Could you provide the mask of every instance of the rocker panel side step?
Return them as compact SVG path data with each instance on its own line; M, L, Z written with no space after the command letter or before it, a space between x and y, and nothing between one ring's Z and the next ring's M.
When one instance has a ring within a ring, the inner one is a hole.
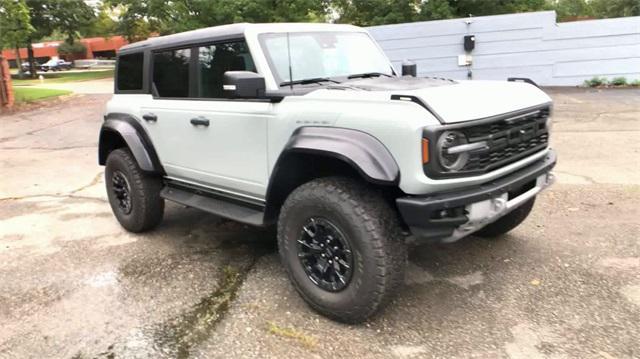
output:
M161 197L186 206L191 207L229 219L255 226L264 226L264 212L250 204L241 204L236 201L232 202L228 200L205 193L195 193L190 190L167 185L160 192Z

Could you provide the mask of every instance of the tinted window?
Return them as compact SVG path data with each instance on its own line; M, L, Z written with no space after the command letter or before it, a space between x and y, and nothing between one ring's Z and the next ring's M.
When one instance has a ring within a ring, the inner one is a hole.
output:
M177 50L167 50L153 53L153 81L155 92L160 97L189 97L189 73L190 49L179 49Z
M223 74L227 71L256 71L255 66L245 41L239 41L198 47L198 97L209 98L219 98L223 97Z
M125 55L118 57L118 65L117 82L119 90L141 90L143 82L142 80L143 68L143 53L137 53L135 54Z

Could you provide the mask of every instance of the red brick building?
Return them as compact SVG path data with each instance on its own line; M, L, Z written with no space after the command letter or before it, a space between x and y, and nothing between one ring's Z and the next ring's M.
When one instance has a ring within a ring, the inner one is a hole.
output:
M117 52L120 48L128 43L122 36L113 36L106 38L102 37L79 39L78 41L84 44L87 50L83 58L87 59L100 58L111 58L115 57ZM35 43L31 46L33 46L34 55L37 61L41 63L45 62L53 57L60 57L57 51L57 47L64 41L51 41L47 42ZM7 59L12 67L16 66L16 49L6 49L2 51L2 56ZM20 48L20 57L24 62L27 58L27 48Z

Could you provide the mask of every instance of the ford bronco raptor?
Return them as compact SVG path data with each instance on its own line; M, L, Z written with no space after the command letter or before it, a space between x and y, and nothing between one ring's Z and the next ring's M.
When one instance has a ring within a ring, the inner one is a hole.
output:
M107 104L99 141L99 163L105 166L106 191L115 217L127 231L142 232L156 227L162 221L165 199L251 225L276 226L280 258L296 290L313 309L336 320L354 323L367 319L391 299L404 279L408 242L452 242L472 233L481 237L498 237L520 224L531 211L536 195L554 181L551 172L557 157L549 147L551 98L530 83L502 81L456 81L438 78L422 78L399 74L366 30L348 25L318 24L231 24L149 39L123 47L118 54L114 97Z

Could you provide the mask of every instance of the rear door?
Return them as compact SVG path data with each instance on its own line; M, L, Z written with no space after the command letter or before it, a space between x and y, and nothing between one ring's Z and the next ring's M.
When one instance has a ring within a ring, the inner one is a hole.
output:
M228 99L223 97L222 80L225 71L239 70L256 71L244 39L210 44L195 47L155 51L151 53L153 99L142 106L142 113L150 119L145 124L168 176L176 180L198 184L219 191L252 199L264 199L268 179L267 156L267 124L272 115L272 105L269 101Z

